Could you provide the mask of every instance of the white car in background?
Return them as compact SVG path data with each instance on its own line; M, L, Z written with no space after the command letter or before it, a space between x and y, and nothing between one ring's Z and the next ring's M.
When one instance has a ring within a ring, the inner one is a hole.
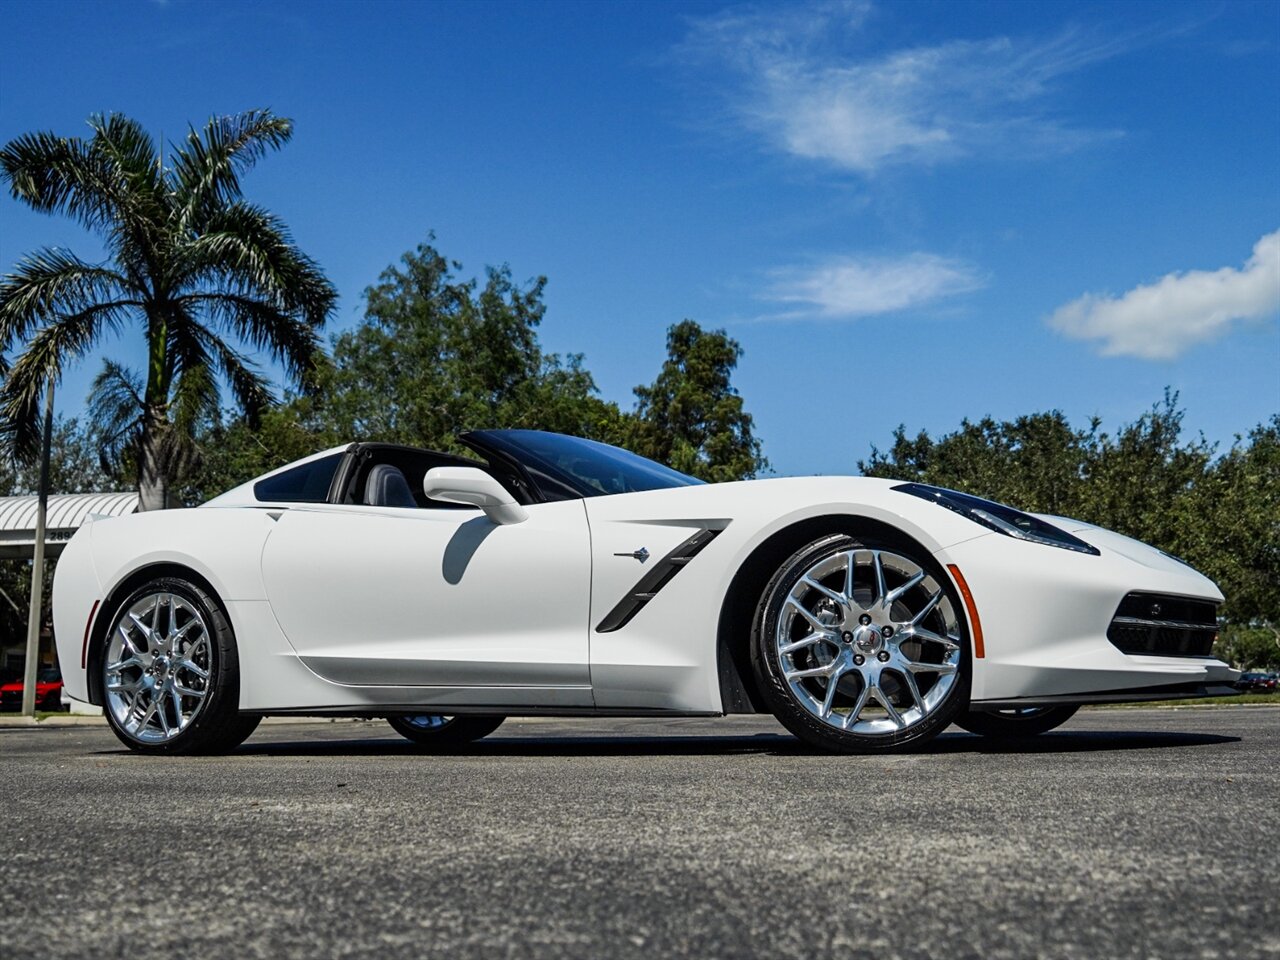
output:
M1220 592L1210 580L1155 548L1085 523L1037 515L935 487L868 478L816 477L705 484L617 448L558 434L514 430L461 435L477 460L381 443L359 443L317 454L229 491L196 509L147 513L89 523L69 542L56 569L54 611L59 654L69 694L102 706L114 731L131 749L156 753L212 752L238 746L267 714L381 717L418 744L446 748L480 738L511 715L696 716L768 711L809 744L837 752L883 751L921 744L951 724L994 736L1037 734L1061 724L1081 704L1227 693L1237 673L1211 656Z

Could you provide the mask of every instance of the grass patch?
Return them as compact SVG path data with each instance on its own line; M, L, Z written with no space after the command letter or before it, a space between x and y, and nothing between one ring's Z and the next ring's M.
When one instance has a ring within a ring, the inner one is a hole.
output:
M66 710L52 711L48 711L36 710L34 716L37 721L41 721L53 717L68 717L72 715ZM14 711L0 711L0 718L8 718L21 716L21 710Z
M1097 708L1108 709L1128 709L1152 707L1187 706L1229 706L1243 704L1266 704L1280 706L1280 695L1269 693L1244 693L1218 697L1205 697L1132 703L1090 705Z

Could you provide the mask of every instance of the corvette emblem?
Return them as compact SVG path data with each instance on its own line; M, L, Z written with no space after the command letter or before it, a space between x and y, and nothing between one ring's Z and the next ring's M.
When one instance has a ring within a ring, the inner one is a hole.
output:
M632 552L621 552L613 554L616 556L633 558L638 560L643 564L650 556L649 552L644 546Z

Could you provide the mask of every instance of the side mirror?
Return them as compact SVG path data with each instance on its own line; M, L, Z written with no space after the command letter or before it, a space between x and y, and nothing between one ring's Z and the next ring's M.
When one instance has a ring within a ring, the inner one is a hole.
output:
M437 467L429 470L424 478L423 489L428 498L454 503L466 504L480 507L491 521L497 524L515 524L527 519L527 512L500 483L482 470L470 467Z

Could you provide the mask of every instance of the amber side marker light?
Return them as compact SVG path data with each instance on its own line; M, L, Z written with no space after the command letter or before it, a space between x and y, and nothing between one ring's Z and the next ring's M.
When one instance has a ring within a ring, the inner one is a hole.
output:
M969 587L963 575L957 566L953 564L948 564L947 568L951 574L960 592L965 605L972 632L974 654L975 658L985 658L985 651L983 633L975 602Z
M87 620L84 632L82 647L82 659L81 663L82 669L87 668L87 646L89 641L91 629L99 606L100 601L95 600Z

